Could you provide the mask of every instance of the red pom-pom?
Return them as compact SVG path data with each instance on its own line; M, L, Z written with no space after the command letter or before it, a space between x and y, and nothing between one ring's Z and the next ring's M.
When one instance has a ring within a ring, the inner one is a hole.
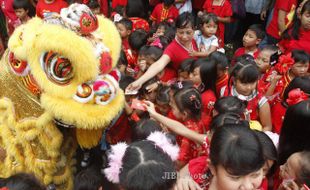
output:
M303 91L298 88L291 90L288 94L288 99L286 101L290 106L293 105L300 103L300 102L308 99L308 97Z
M101 73L100 71L101 74L105 74L109 72L112 68L112 58L110 54L108 53L110 52L104 52L101 54L100 63L100 69Z
M84 12L80 18L80 26L81 30L80 32L85 35L86 35L94 31L98 28L98 21L96 16L92 14L85 13Z
M295 63L293 58L291 57L291 53L290 53L286 55L281 55L279 58L278 64L275 65L275 69L278 73L282 75L286 73L292 66Z

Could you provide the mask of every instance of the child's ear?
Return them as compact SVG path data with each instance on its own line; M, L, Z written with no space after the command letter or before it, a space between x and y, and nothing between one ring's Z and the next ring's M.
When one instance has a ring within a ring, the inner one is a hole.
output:
M263 40L261 39L257 39L256 42L257 45L261 43L260 42Z
M208 158L207 160L208 166L213 176L216 176L216 169L214 165L212 164L210 159Z

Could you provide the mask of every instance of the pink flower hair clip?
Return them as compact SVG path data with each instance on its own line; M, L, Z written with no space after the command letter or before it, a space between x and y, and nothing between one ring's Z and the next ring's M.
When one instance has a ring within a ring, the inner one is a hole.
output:
M157 38L149 45L152 46L157 47L161 49L163 49L163 46L159 38Z
M179 153L179 148L177 145L173 145L166 136L165 133L164 133L158 131L151 133L147 138L147 140L154 142L156 146L161 148L165 153L169 155L172 160L175 161L178 159Z
M122 160L125 154L126 150L128 146L126 143L122 142L121 143L117 143L117 144L111 147L111 151L109 155L108 156L109 163L109 167L104 170L104 173L108 180L114 183L119 183L120 181L119 176L121 171L122 165Z

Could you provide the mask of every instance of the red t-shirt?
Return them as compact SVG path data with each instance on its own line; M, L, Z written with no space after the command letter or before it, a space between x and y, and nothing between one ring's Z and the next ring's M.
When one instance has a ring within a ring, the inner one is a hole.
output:
M112 0L112 5L111 5L114 10L117 6L126 6L127 4L127 0Z
M271 115L272 119L273 131L274 132L278 134L280 134L284 117L286 112L286 108L285 108L280 101L273 106L271 108Z
M192 0L192 7L197 10L203 10L203 6L205 2L205 0Z
M1 5L1 9L5 16L7 24L8 24L8 32L10 36L13 32L15 27L16 22L18 22L18 19L13 8L13 0L0 0Z
M186 59L191 58L193 57L189 56L189 52L187 49L174 39L167 47L164 51L163 55L164 54L165 54L169 56L172 63L172 67L177 71L179 67L179 65ZM192 40L192 48L194 51L198 51L198 49L195 40Z
M41 18L45 17L44 16L44 13L49 12L53 12L60 13L60 10L63 8L68 7L68 3L62 0L56 0L52 3L49 4L44 1L46 0L38 0L38 2L36 6L36 15Z
M156 6L153 11L150 17L150 20L155 21L157 25L158 24L163 21L169 18L170 20L170 18L174 20L178 17L179 13L178 9L173 5L171 6L167 9L164 7L163 3L160 4L156 5Z
M299 35L299 39L298 40L292 39L288 40L284 40L280 41L280 45L283 49L285 54L292 51L292 50L297 49L306 51L309 55L310 53L310 30L304 31L306 30L300 29Z
M203 6L203 9L206 10L207 13L213 13L219 17L231 17L233 14L232 7L230 1L226 0L223 1L222 5L218 6L219 5L213 5L213 0L206 0ZM224 39L225 27L224 23L220 22L219 23L219 24L216 37L217 36L219 40L219 43L220 47L224 47Z
M201 94L202 106L202 121L204 125L205 129L205 131L207 131L209 130L209 126L211 122L212 118L212 112L214 108L214 104L216 101L216 96L212 90L207 90Z
M270 23L267 28L266 32L273 37L277 39L280 39L280 35L278 25L278 16L279 10L282 10L286 12L287 14L286 13L285 24L287 28L289 24L290 24L293 18L294 13L296 8L297 0L276 0L275 7L274 5L274 10L271 22Z
M166 67L164 70L164 74L160 77L160 81L165 83L174 79L178 77L177 76L176 71L170 68Z
M137 17L130 17L132 18L128 18L132 21L133 25L133 27L132 31L134 31L138 29L142 29L146 31L147 32L149 32L150 28L148 22L145 20L141 18Z

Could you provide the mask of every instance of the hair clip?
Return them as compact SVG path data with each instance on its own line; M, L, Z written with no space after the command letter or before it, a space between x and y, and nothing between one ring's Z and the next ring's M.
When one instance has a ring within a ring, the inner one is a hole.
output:
M157 47L161 49L163 49L163 46L159 38L157 38L149 45L152 46Z
M290 53L286 55L282 55L279 57L278 64L275 65L275 69L278 73L283 75L284 74L293 66L295 62L293 58L292 57L291 53Z
M286 101L289 106L290 106L300 103L300 102L308 99L309 97L299 88L298 88L291 90L288 94L288 99Z
M179 81L178 83L177 81L178 88L181 89L183 88L183 85L181 81Z
M126 150L128 146L127 144L122 142L123 143L117 143L117 144L112 146L110 154L108 155L109 163L109 167L105 169L104 168L104 173L107 178L110 182L117 183L119 183L119 176L121 172L122 164L122 160L125 154Z
M196 99L196 95L193 94L189 97L191 101L194 101Z

